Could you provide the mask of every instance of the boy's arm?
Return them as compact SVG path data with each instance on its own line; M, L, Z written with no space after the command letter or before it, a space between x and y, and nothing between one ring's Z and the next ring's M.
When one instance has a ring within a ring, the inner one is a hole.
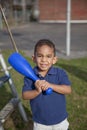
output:
M65 85L57 85L51 84L51 86L53 90L53 91L63 94L70 94L71 92L71 86Z
M38 96L42 91L41 87L41 83L37 82L41 80L37 80L35 83L35 85L36 89L32 90L29 90L22 92L22 98L26 100L32 99Z
M22 94L22 98L26 100L32 99L38 96L41 92L40 92L35 89L36 90L31 90L23 92Z
M53 90L54 91L58 93L65 94L70 94L71 92L71 86L67 85L58 85L52 84L46 81L44 81L44 83L42 87L42 90L45 91L49 88L49 85Z
M67 73L63 70L61 70L61 73L58 73L59 77L58 81L59 80L58 82L60 83L56 84L52 84L48 82L45 80L44 81L42 88L43 91L46 91L49 87L50 86L53 90L55 92L62 94L70 94L71 92L71 88L70 84L71 84L68 78Z

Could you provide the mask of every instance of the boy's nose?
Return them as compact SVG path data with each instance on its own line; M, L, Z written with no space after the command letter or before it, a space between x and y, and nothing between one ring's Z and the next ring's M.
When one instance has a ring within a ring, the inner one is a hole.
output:
M46 61L46 57L42 57L42 61Z

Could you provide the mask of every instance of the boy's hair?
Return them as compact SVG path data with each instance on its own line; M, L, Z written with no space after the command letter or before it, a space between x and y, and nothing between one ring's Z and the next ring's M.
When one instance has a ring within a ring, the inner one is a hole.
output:
M53 49L54 55L55 56L56 55L56 51L55 46L53 42L47 39L42 39L38 41L35 46L34 51L34 55L36 53L38 48L44 45L46 45Z

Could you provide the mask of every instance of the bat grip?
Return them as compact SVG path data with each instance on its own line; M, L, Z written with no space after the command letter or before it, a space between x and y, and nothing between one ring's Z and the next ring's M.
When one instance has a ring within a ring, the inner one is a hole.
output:
M43 94L46 95L50 95L52 92L53 91L52 88L49 87L46 91L43 91ZM35 81L40 79L37 77L36 76L34 80L35 80Z

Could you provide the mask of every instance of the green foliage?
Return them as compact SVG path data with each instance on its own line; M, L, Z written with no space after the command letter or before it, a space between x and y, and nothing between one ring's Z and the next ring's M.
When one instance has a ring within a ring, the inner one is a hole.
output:
M60 58L59 62L56 65L65 69L67 72L71 81L72 85L72 94L67 96L67 109L69 114L70 130L84 130L82 129L86 130L87 128L87 122L86 124L87 118L87 108L86 110L87 104L87 57L83 58L68 60L61 60Z
M68 60L60 59L59 60L56 64L56 66L58 66L64 69L65 69L68 74L72 84L72 92L71 94L66 96L67 100L67 110L69 114L69 119L68 119L70 123L70 130L86 130L87 128L87 93L87 57L83 58L75 59ZM21 118L20 114L19 113L17 109L11 116L9 120L6 121L9 122L9 127L8 127L5 122L5 129L8 130L26 130L32 126L30 126L25 124ZM23 76L19 74L19 73L12 69L9 71L13 80L19 95L21 99L27 114L30 117L32 117L31 110L29 106L29 105L28 101L23 101L21 98L21 94L23 83ZM12 95L9 88L7 83L5 83L5 85L1 88L0 89L0 109L2 109L2 108L6 103L12 96ZM9 55L13 52L11 51L3 51L2 53L5 59L7 65L9 65L7 60L8 60ZM26 58L30 63L33 67L34 65L34 64L31 59L22 52L21 53L22 55L26 57ZM2 74L0 71L0 76L2 76ZM14 122L15 123L10 123L12 122ZM1 65L0 68L1 70Z

